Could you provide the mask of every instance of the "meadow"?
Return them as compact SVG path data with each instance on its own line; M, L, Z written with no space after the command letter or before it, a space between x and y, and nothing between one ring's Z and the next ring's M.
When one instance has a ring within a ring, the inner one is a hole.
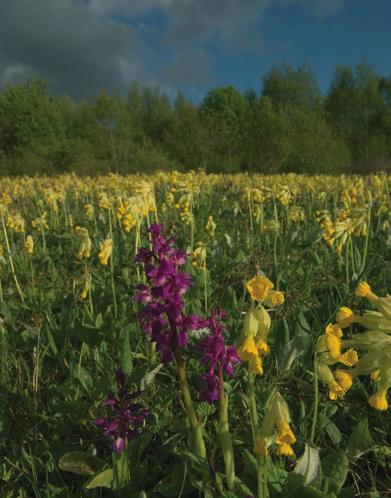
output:
M0 199L0 496L6 498L157 497L322 498L385 497L391 494L391 424L386 393L391 384L391 274L390 180L386 174L364 176L236 175L173 172L165 173L82 177L74 176L1 178Z

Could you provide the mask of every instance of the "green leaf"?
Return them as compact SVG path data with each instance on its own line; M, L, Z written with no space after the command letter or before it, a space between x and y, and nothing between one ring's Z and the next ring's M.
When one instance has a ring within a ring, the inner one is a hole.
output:
M342 488L345 482L349 468L348 460L346 456L343 452L334 452L322 459L322 490L326 492L332 492L338 494Z
M341 442L342 438L342 436L337 426L333 423L329 417L328 417L323 413L321 413L319 417L320 422L321 426L326 432L332 442L336 445L337 445Z
M130 345L130 327L127 327L122 330L121 335L120 358L121 362L121 366L123 370L127 375L131 374L133 368L132 353Z
M308 486L302 485L294 490L293 492L289 493L289 498L336 498L336 495L333 493L324 493L312 486Z
M305 446L305 450L303 455L298 461L293 473L301 475L304 478L302 483L306 485L320 482L321 472L321 465L318 448L312 447L307 443Z
M252 454L247 450L243 450L242 453L245 469L248 475L255 477L257 476L257 462L255 456Z
M342 488L338 496L338 498L354 498L356 494L355 489L349 486L350 487L346 487Z
M104 462L98 458L94 456L84 452L80 451L75 451L73 452L69 452L63 455L60 459L58 464L61 470L74 473L78 475L94 475L103 468Z
M348 457L353 458L358 458L373 447L374 443L369 430L368 424L368 420L369 419L365 418L358 423L354 428L350 436L347 448L347 453Z
M163 366L163 365L161 362L156 368L149 372L141 379L140 386L141 390L145 390L145 389L154 379L157 374Z
M111 488L112 487L113 479L113 469L111 468L103 471L93 476L85 483L84 488L87 489L93 489L103 487L107 488Z

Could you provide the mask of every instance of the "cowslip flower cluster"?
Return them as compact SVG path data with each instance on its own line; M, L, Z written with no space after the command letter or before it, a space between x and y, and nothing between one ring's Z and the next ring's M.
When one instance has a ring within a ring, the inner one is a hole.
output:
M185 306L184 296L191 284L191 279L189 274L180 271L181 266L185 264L187 258L186 253L174 247L175 239L162 237L162 226L158 224L152 224L149 230L151 237L151 249L141 248L135 258L137 262L143 262L147 284L138 284L136 299L144 305L139 315L143 327L150 336L152 341L156 343L156 350L161 353L163 363L168 364L173 358L173 352L181 348L186 348L188 341L188 331L197 330L204 327L207 322L197 315L185 314L184 310Z
M200 394L200 399L211 404L219 399L219 390L223 381L223 371L229 376L232 376L234 372L234 365L240 361L239 356L234 346L226 346L224 338L224 325L220 322L225 318L226 314L223 310L211 310L211 316L207 321L206 326L210 331L210 335L206 336L196 345L196 349L203 354L201 363L207 367L207 371L201 375L203 388Z
M316 352L318 353L317 364L317 369L319 377L329 387L329 399L335 400L344 396L346 392L351 386L351 382L346 374L344 370L336 370L335 375L329 367L338 363L352 368L358 361L358 356L357 351L349 347L346 341L343 341L343 332L340 326L336 323L327 325L325 333L318 338L316 346ZM342 352L345 348L347 350Z
M348 327L353 324L358 324L365 327L368 331L353 334L351 338L343 340L341 332L337 340L333 339L328 346L328 356L336 358L338 362L350 352L349 357L350 361L343 363L353 368L346 370L337 370L333 376L332 370L326 371L323 366L320 378L326 379L330 386L334 383L333 378L340 387L334 386L335 397L330 395L332 400L344 395L352 385L355 378L361 375L368 375L377 385L376 392L368 398L368 403L377 410L388 410L387 392L391 385L391 296L379 297L374 293L368 283L362 282L357 285L355 293L357 297L367 298L378 311L367 310L362 316L355 315L350 308L344 307L339 309L336 316L337 323L334 327L340 330ZM339 355L340 350L348 348L346 353ZM356 349L363 353L360 357L355 353Z
M253 301L257 302L256 306L253 305L244 317L244 327L239 341L238 354L241 360L249 362L249 372L256 374L263 374L263 358L269 354L270 349L267 343L267 338L271 324L271 319L268 311L264 308L263 304L271 308L281 305L285 301L283 292L271 290L274 286L270 280L263 276L256 276L247 282L247 289Z
M112 254L113 245L112 243L112 239L105 239L101 245L100 247L100 251L98 255L99 260L100 262L103 266L107 266L108 262L109 259Z
M88 230L84 227L76 226L75 233L79 239L79 246L75 254L75 257L80 260L85 258L89 258L91 255L92 243L89 234Z
M34 252L34 241L32 236L28 234L25 240L25 250L28 255L32 256Z
M296 439L290 426L291 420L288 405L280 393L277 390L271 401L270 407L263 421L256 443L255 450L256 454L263 456L268 455L268 447L273 444L277 444L277 454L283 456L293 456L294 452L291 445L295 443Z
M110 448L115 452L119 453L124 450L128 441L137 437L143 424L149 412L139 403L133 401L143 393L140 391L130 392L127 387L127 378L124 372L119 368L116 373L117 394L110 392L107 399L102 404L108 408L109 413L107 418L100 418L93 421L96 426L103 428L105 434L111 441Z

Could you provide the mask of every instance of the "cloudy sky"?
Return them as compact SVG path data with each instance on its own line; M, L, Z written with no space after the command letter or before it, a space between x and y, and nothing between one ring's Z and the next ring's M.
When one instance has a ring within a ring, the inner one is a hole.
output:
M322 88L326 90L336 64L354 65L363 61L371 63L382 74L391 76L391 37L389 29L391 22L391 2L387 0L0 0L0 86L36 75L44 76L53 92L66 93L77 99L96 95L103 87L112 92L125 92L133 79L145 84L157 84L173 94L179 88L198 101L210 87L232 84L241 90L252 88L259 91L262 77L273 65L285 62L295 65L306 63L311 65Z

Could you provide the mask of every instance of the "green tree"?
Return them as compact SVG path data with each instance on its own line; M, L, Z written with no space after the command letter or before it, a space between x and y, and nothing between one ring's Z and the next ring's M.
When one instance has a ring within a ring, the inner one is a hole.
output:
M205 145L208 150L208 154L207 167L214 169L235 170L239 168L240 162L240 131L245 113L246 103L245 98L233 86L226 86L217 88L208 92L200 107L200 115L203 125L207 131L207 142Z
M42 79L32 79L21 85L8 85L0 95L0 147L8 156L16 153L23 148L33 149L38 146L49 148L65 137L65 124L58 101L54 98L47 95L47 85Z
M290 152L289 129L289 121L283 112L275 107L272 103L270 97L262 97L261 99L250 102L247 108L241 131L241 138L242 168L258 172L276 172L281 169L286 162Z
M287 63L280 66L273 66L269 72L263 77L263 88L262 95L270 98L273 104L284 108L303 107L310 109L317 109L321 103L321 94L316 79L309 66L305 64L300 66L296 69Z

